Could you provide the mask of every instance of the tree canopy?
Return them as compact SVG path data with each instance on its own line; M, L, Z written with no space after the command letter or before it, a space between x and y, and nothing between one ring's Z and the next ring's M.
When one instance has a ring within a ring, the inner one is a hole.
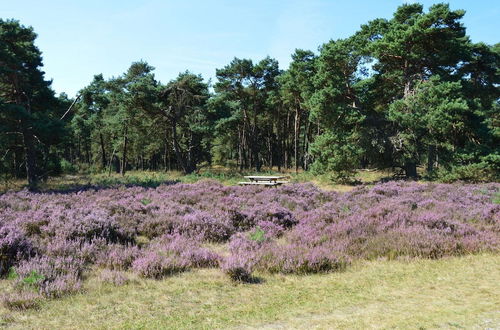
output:
M355 169L369 167L400 168L406 177L450 175L458 179L478 180L476 173L482 173L483 178L497 180L500 172L500 155L498 149L500 138L499 83L500 44L472 43L461 20L466 13L462 10L453 10L446 4L435 4L425 11L421 4L401 4L390 19L375 19L363 25L351 37L325 42L317 52L298 49L291 55L292 60L288 69L282 70L275 59L266 57L259 61L237 57L217 71L214 85L188 70L165 84L157 80L152 66L144 61L134 62L122 75L106 79L100 73L71 100L65 94L55 97L49 82L44 79L41 53L35 45L36 33L14 20L0 20L0 170L4 175L16 177L27 176L30 186L35 188L37 180L66 171L116 171L123 174L130 169L165 170L175 169L190 173L208 165L220 165L241 170L269 168L331 172L336 181L349 181ZM61 116L73 102L75 106L62 121Z

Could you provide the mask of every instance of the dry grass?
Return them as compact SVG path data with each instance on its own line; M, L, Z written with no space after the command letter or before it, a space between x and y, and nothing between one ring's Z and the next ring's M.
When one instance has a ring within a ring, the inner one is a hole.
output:
M83 329L98 328L142 328L200 329L215 328L314 328L323 329L346 328L364 329L369 328L494 328L500 326L500 255L478 255L438 260L383 261L359 262L345 272L322 275L296 276L262 275L263 284L233 284L217 270L201 270L186 273L159 281L137 279L122 287L116 287L99 282L96 276L87 280L87 293L45 302L39 311L9 312L0 306L0 325L16 328L56 329L67 328ZM7 285L5 281L0 283L0 290Z

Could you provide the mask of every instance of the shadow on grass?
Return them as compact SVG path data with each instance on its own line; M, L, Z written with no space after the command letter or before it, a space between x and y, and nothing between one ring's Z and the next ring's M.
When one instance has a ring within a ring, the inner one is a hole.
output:
M250 277L243 280L238 280L234 281L235 283L240 284L263 284L267 281L262 277L258 276L250 276Z
M121 182L117 180L109 180L108 182L104 181L96 183L66 183L60 184L54 187L50 187L42 188L33 192L36 193L67 194L86 191L98 191L107 189L111 189L121 187L131 188L132 187L152 188L156 188L162 185L174 185L182 181L176 180L128 180L125 182Z

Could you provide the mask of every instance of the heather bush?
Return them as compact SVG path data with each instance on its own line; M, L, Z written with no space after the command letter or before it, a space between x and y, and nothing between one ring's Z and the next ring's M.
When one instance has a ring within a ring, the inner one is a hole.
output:
M112 243L119 242L128 242L134 239L121 229L115 218L111 216L104 210L94 210L86 211L82 210L79 212L75 212L70 216L60 217L55 221L50 222L47 226L44 227L44 231L52 237L63 237L69 240L77 240L77 239L89 241L100 238Z
M291 211L281 206L275 202L274 203L257 205L247 211L248 217L253 220L251 223L256 224L262 221L269 222L281 227L285 229L289 229L298 223Z
M252 271L246 262L245 258L238 255L232 255L224 261L221 268L224 273L229 276L231 280L239 282L251 282L252 276Z
M81 287L81 279L84 268L84 262L80 259L69 256L60 256L54 257L42 256L38 256L22 262L14 269L17 276L16 285L19 289L33 289L48 297L58 297L79 291Z
M195 268L206 267L217 267L221 259L219 255L207 248L201 247L201 237L187 237L177 234L165 235L152 243L150 248L168 254L174 255L183 260L191 267Z
M82 290L82 280L76 274L69 274L63 275L55 278L53 281L47 282L45 284L41 289L41 293L47 297L52 298L57 298L79 292Z
M2 226L0 222L0 277L6 275L11 267L15 265L16 262L29 256L33 251L33 247L31 242L22 231L11 225L6 225Z
M133 262L140 254L140 252L137 246L110 245L110 246L100 252L97 258L96 263L101 266L105 267L111 270L127 270L131 267Z
M125 273L121 271L110 270L106 269L101 272L99 277L100 281L116 286L121 286L125 285L129 283L129 279Z
M359 259L414 257L435 258L487 251L497 253L500 249L500 205L498 201L500 184L443 184L407 182L389 182L372 186L359 186L347 193L323 191L311 184L289 184L277 188L225 186L213 181L205 181L194 184L160 185L153 188L117 186L113 188L78 190L56 193L8 192L0 196L0 275L5 276L10 268L14 269L17 278L13 282L16 288L33 291L49 298L80 291L84 270L98 266L111 282L119 283L124 270L131 270L144 277L159 278L194 268L218 267L231 278L238 281L251 281L253 271L303 274L343 270L352 260ZM221 256L203 245L227 244L228 255Z
M176 224L174 232L178 233L202 238L204 240L216 242L223 242L229 238L233 231L231 224L225 219L215 217L208 212L196 211L195 212L184 215Z
M39 307L43 297L36 293L29 291L20 291L16 292L5 294L1 296L2 305L6 308L12 310L20 310L35 309Z
M98 238L88 241L80 239L71 240L55 237L57 238L51 238L43 250L45 255L55 257L75 257L81 260L86 264L94 263L96 258L102 250L107 248L107 240L100 238Z
M345 269L349 263L349 258L340 254L335 255L333 251L323 246L308 248L292 245L283 246L275 245L263 251L258 267L272 272L285 274L290 273L300 274L317 273L321 273L333 271L340 271Z
M230 222L235 229L239 231L243 231L251 229L255 224L255 220L239 210L232 209L234 210L228 210L228 216L230 220Z
M180 259L173 255L169 255L161 252L153 251L149 251L133 261L132 270L142 277L149 278L158 279L187 270L189 265L185 260Z
M268 241L261 231L262 230L257 229L253 232L251 232L246 235L241 234L234 235L229 244L230 256L227 257L221 265L222 271L229 276L232 280L244 282L250 281L252 273L261 258L261 252Z
M155 278L159 278L187 270L191 268L210 267L218 267L221 258L215 253L206 248L200 247L200 239L183 236L179 234L174 234L170 235L165 235L153 241L147 249L142 250L140 255L135 260L132 265L132 269L140 275L144 277Z

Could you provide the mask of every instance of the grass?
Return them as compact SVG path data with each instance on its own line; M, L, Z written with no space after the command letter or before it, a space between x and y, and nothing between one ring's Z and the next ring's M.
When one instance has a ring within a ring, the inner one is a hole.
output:
M298 174L290 170L283 173L275 170L271 170L260 172L242 172L225 168L218 167L214 167L209 169L205 169L195 174L184 175L178 171L159 172L147 171L129 171L123 176L116 173L109 175L107 173L87 174L63 175L56 177L52 177L40 184L40 190L44 191L51 190L61 190L76 189L84 187L97 186L111 186L123 184L128 185L134 185L148 187L156 187L161 184L167 182L176 182L193 183L205 179L211 179L219 181L226 185L235 185L240 181L244 180L243 176L248 175L288 175L291 182L311 182L321 188L326 190L347 191L351 190L356 186L336 184L332 181L330 174L317 175L307 172L300 171ZM358 170L356 176L356 180L361 183L369 184L392 177L393 172L384 170ZM25 180L5 180L0 183L0 193L10 190L20 190L27 185Z
M477 255L434 260L387 261L383 260L358 262L344 272L320 275L290 276L259 274L263 280L261 284L233 284L218 270L200 270L185 273L159 281L137 279L122 287L116 287L97 281L97 275L87 280L87 292L57 300L45 301L39 310L13 312L0 308L0 326L19 328L53 329L60 328L161 328L184 329L233 328L317 328L321 329L344 328L364 329L369 328L456 328L494 328L500 324L500 255ZM4 280L0 285L0 292L8 283Z

